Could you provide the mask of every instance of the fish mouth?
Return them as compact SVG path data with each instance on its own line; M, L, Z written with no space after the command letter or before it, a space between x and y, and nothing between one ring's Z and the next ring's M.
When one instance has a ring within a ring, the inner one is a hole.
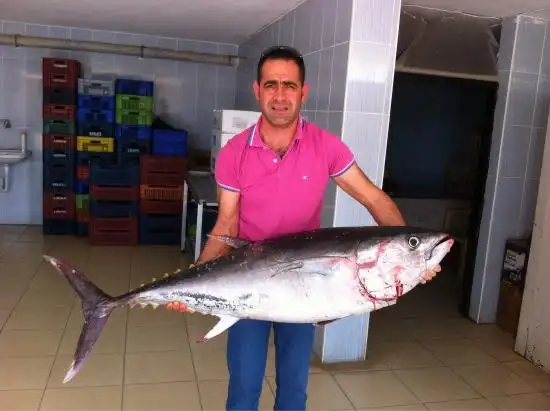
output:
M431 261L434 257L441 259L449 252L455 241L453 237L449 235L443 235L431 248L431 249L426 252L425 257L426 261Z

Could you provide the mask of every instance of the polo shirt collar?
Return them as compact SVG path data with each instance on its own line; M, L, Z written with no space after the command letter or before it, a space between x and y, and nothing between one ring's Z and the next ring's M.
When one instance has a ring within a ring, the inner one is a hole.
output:
M266 147L260 136L259 132L261 124L263 120L263 116L260 116L258 121L250 130L248 141L248 145L254 147ZM304 136L305 121L301 115L298 120L298 124L296 134L294 140L295 141L299 140Z

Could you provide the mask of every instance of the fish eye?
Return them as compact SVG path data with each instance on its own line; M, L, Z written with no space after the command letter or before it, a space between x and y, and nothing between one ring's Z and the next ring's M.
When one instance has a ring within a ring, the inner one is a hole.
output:
M414 236L410 236L408 239L408 244L411 249L416 249L420 244L420 240L418 237Z

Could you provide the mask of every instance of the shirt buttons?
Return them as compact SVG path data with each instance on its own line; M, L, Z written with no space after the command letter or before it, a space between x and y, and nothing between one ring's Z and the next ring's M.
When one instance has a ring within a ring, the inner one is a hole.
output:
M273 163L277 163L278 161L277 157L276 159L275 157L273 160Z

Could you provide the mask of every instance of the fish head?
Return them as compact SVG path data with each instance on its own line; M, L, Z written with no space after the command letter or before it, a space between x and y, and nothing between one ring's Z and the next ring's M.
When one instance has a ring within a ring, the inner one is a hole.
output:
M395 302L398 298L418 285L422 280L422 276L427 270L431 270L438 266L451 249L454 241L448 234L436 231L415 229L403 227L380 237L367 239L359 243L357 251L357 271L364 293L380 301Z

